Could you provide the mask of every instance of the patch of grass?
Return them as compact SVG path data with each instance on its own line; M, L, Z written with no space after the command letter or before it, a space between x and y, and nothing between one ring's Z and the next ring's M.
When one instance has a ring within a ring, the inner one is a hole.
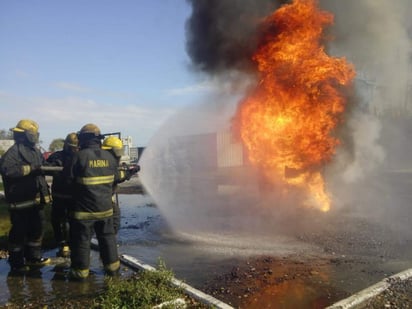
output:
M126 280L119 278L109 278L108 280L107 291L96 300L95 308L103 309L124 308L152 308L156 305L179 298L185 298L183 290L170 284L174 274L164 266L166 265L160 260L159 261L158 271L141 271L134 276ZM176 308L176 305L168 305L161 308Z

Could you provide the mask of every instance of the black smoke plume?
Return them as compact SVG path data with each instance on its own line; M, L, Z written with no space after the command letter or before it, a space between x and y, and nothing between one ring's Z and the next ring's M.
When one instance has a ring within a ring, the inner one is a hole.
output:
M187 51L196 69L212 74L217 74L223 71L233 69L244 71L251 67L251 56L256 49L259 37L257 31L261 19L267 16L286 1L264 0L255 1L251 0L186 0L192 5L192 14L186 24Z

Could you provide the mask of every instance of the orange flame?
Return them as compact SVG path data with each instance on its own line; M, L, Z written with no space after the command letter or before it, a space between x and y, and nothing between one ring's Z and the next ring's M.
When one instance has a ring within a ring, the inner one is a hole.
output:
M350 86L355 74L354 67L343 58L334 58L327 55L321 43L324 27L333 23L333 14L319 10L317 0L295 0L290 4L284 5L262 22L263 38L259 47L252 58L257 64L259 83L249 96L241 102L234 119L239 134L248 151L250 161L261 169L272 184L282 182L305 189L310 199L307 204L325 211L330 210L331 200L325 189L325 184L320 168L331 159L340 140L332 135L334 130L341 121L346 102L343 90Z

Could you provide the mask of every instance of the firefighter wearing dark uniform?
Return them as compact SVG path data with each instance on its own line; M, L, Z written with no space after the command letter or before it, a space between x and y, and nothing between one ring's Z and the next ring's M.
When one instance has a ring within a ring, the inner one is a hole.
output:
M108 150L112 154L116 160L119 166L119 176L118 180L114 183L113 188L112 202L113 206L113 214L115 233L117 233L120 228L121 223L120 218L120 209L117 197L117 185L127 180L130 180L131 176L135 174L139 171L139 167L128 168L127 166L123 168L120 167L120 161L121 157L124 153L124 148L121 139L115 136L107 136L103 142L102 149Z
M51 224L53 229L55 240L58 246L57 256L64 257L70 257L69 242L69 234L68 211L73 203L73 199L71 190L67 185L67 181L63 176L62 172L53 173L52 192L52 199L53 199L51 211ZM71 133L66 136L63 147L63 150L55 152L48 157L47 162L50 166L55 166L62 167L71 160L73 156L78 150L78 139L76 133Z
M9 212L12 225L8 236L9 248L9 256L8 260L12 270L21 271L29 270L29 266L39 266L46 265L51 260L41 256L41 247L44 231L45 216L44 213L44 205L50 202L49 188L44 176L41 171L41 165L45 162L40 151L36 146L39 135L37 123L28 119L24 119L19 121L16 127L12 128L15 144L0 158L0 171L3 181L6 201L9 205Z
M95 231L99 246L100 256L107 274L111 275L116 273L120 267L120 262L118 256L115 232L113 225L112 187L118 176L116 160L108 151L101 149L102 136L98 127L93 124L85 124L78 133L80 150L74 155L72 161L64 167L63 174L72 185L74 203L69 212L70 234L70 255L71 263L70 276L75 279L83 279L89 276L90 252L90 243L92 235Z

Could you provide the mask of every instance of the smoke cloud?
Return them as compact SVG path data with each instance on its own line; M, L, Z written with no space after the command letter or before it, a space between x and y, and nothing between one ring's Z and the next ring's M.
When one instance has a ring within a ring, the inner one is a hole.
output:
M412 81L411 68L412 43L411 36L412 24L407 13L412 7L411 1L399 0L388 2L383 0L373 1L320 1L321 7L335 14L335 25L329 30L335 39L328 46L331 54L345 57L356 66L357 76L355 81L356 97L345 123L346 135L335 159L335 166L330 167L330 184L337 180L339 188L345 188L344 192L332 187L337 204L358 205L361 211L370 216L375 216L387 221L400 223L406 200L393 189L400 176L387 171L406 169L410 163L402 153L411 151L409 144L405 142L410 134L408 120L411 116L411 85Z
M260 20L276 9L284 1L264 0L259 1L241 0L222 1L216 0L188 0L192 7L192 14L186 24L187 40L187 51L195 68L204 72L212 74L218 74L228 70L248 70L252 64L251 59L252 54L255 50L258 38L257 29Z
M367 84L375 86L373 90L378 92L372 94L371 98L363 98L371 111L379 114L404 110L406 106L408 82L410 82L411 54L412 49L411 38L412 24L409 19L408 12L412 9L412 4L406 0L387 1L381 0L375 1L369 0L361 2L350 0L345 2L333 1L321 1L322 7L335 13L335 19L336 23L332 30L336 39L332 44L331 52L346 57L355 64L359 75L357 79Z

